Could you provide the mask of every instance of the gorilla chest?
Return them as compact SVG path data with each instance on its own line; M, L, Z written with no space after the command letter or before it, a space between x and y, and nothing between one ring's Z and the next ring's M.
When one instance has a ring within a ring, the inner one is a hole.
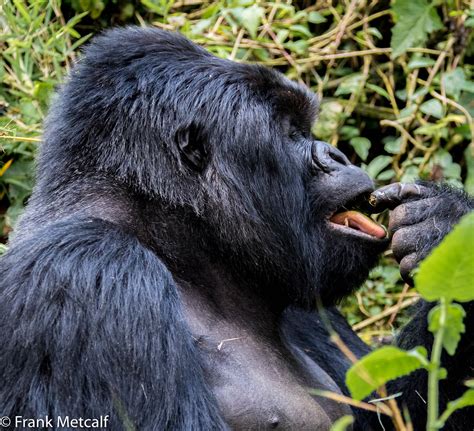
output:
M336 389L326 384L325 378L320 378L317 368L302 370L287 358L281 357L278 351L258 343L250 337L236 338L232 340L215 342L208 337L202 349L209 384L217 400L220 409L227 423L235 430L293 429L304 430L329 430L333 422L339 417L349 413L343 407L331 401L312 397L309 392L311 388Z

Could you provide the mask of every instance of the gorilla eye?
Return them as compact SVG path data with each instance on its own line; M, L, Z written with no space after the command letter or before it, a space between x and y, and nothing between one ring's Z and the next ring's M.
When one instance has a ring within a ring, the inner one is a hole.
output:
M291 139L295 141L299 140L302 136L302 132L296 129L291 129L289 133L290 140Z

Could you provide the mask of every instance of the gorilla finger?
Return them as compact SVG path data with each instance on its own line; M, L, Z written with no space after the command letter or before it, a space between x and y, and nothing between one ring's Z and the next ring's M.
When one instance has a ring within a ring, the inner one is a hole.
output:
M416 253L413 253L407 256L406 256L401 260L400 265L400 273L403 280L408 284L413 287L414 283L413 282L413 277L412 279L411 273L416 266L418 262L417 255Z
M425 187L417 184L394 183L376 190L370 195L370 203L377 211L381 211L385 209L392 209L409 199L418 198L422 198L427 195L429 190Z
M388 228L390 232L394 232L404 226L409 226L424 221L428 213L437 203L437 198L433 197L409 202L397 206L390 214Z
M398 231L393 234L391 246L395 259L399 262L406 256L415 252L417 247L417 238L419 234L419 228L416 226L398 230Z

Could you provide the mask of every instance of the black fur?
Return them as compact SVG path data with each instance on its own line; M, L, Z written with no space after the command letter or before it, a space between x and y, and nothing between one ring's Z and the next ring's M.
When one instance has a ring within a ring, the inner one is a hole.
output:
M129 420L140 430L157 429L224 429L225 425L219 416L213 397L206 388L195 347L184 320L176 288L169 272L151 251L143 247L135 237L102 220L71 218L38 230L32 238L17 242L1 261L2 297L0 304L0 324L3 344L0 354L2 384L0 388L1 411L11 417L16 414L28 418L51 417L96 418L110 414L109 429L118 430Z
M217 307L231 285L240 287L226 299L245 298L277 321L287 307L281 334L286 343L301 347L343 389L347 361L330 342L314 308L317 299L330 306L359 286L388 242L362 237L355 239L329 227L328 217L356 196L369 193L374 185L336 149L311 139L310 127L317 112L317 100L306 90L272 70L218 59L179 35L152 29L133 28L110 31L94 40L56 98L45 126L44 142L39 156L37 186L6 253L0 262L0 413L10 416L39 417L65 415L84 418L110 414L110 429L119 430L129 421L139 430L227 429L211 390L201 354L189 327L181 297L190 286ZM335 327L359 356L368 350L335 311L330 311ZM376 419L358 410L358 426L376 426ZM256 319L248 324L257 331L268 323ZM223 318L238 321L242 316L222 312ZM270 330L277 344L279 327ZM417 343L430 339L424 333ZM423 329L426 322L420 321L417 327Z

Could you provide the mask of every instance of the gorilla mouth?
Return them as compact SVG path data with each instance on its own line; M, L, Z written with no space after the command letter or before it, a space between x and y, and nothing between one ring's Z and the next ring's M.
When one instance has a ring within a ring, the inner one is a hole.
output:
M385 227L377 223L367 215L365 213L373 212L368 204L367 194L363 194L345 204L335 212L332 215L329 219L330 226L345 234L361 237L369 238L372 240L384 240L387 236L387 231Z

